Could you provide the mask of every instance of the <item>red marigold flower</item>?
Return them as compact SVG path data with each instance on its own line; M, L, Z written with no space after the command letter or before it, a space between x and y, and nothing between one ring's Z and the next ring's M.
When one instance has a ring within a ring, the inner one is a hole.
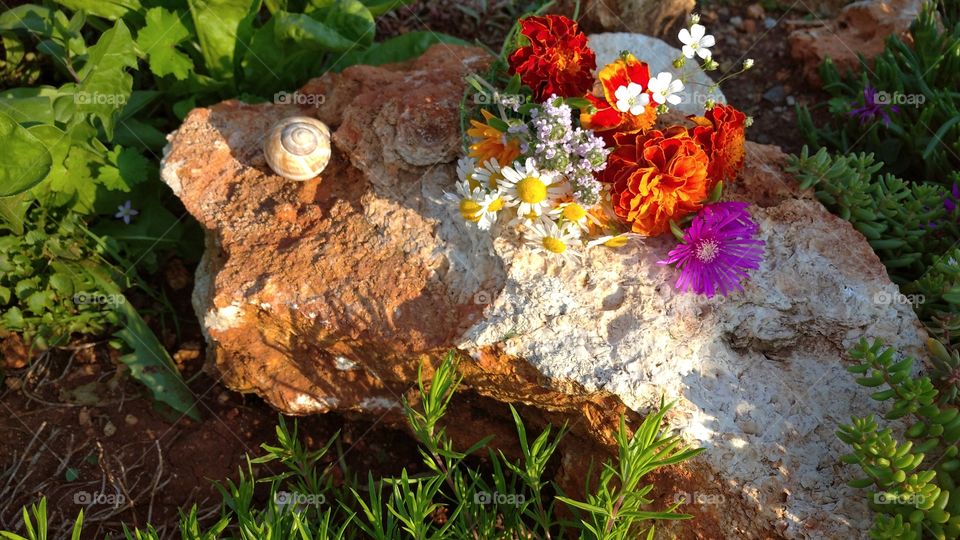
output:
M610 144L613 139L613 135L618 132L628 132L651 129L656 119L656 104L648 100L648 104L644 106L639 114L634 114L626 107L618 106L619 99L616 94L619 88L628 88L631 83L641 85L644 94L649 94L648 87L650 76L648 64L638 60L630 53L603 67L597 75L601 86L595 92L586 96L596 110L594 113L582 112L580 119L583 127L594 131Z
M684 128L676 127L664 132L653 130L643 133L619 133L613 136L617 146L608 159L607 166L601 174L600 180L612 184L611 202L617 216L630 225L633 232L647 236L656 236L668 230L670 219L679 219L700 209L707 196L707 171L709 160L706 153Z
M710 164L708 171L711 189L719 181L729 182L735 179L739 173L744 161L745 151L745 114L731 106L723 104L717 104L707 112L704 117L690 117L698 125L691 130L691 135L703 148L710 157Z
M528 38L529 44L519 48L509 56L510 74L520 74L521 82L531 88L537 102L542 102L552 94L562 97L581 97L591 88L593 81L592 71L596 68L595 54L587 45L587 36L580 31L576 22L562 15L549 15L528 17L521 20L521 34Z

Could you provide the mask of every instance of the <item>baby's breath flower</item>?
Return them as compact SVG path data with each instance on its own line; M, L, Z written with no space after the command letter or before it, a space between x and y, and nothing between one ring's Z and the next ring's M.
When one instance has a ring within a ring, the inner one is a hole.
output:
M747 59L743 61L743 70L747 70L751 69L754 65L754 59L750 58Z

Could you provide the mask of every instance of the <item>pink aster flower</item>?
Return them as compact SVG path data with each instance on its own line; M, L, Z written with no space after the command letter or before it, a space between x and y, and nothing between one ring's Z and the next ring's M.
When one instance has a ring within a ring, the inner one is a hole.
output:
M721 202L704 206L685 232L683 242L669 252L667 260L658 262L662 264L675 264L680 273L675 287L682 292L691 291L711 297L718 292L724 296L735 290L742 290L742 281L748 278L748 270L757 270L762 259L764 242L754 238L758 228L747 210L748 204L741 202Z

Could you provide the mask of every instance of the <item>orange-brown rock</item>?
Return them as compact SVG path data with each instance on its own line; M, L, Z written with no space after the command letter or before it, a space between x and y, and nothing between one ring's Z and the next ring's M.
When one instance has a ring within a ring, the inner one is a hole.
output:
M576 265L546 260L513 243L511 235L491 236L466 226L442 194L453 189L456 158L461 151L459 111L465 73L482 70L489 60L480 50L440 45L406 65L355 67L313 80L300 90L319 107L228 102L192 111L170 139L162 176L206 230L206 251L198 272L193 301L207 336L210 364L234 390L257 393L284 413L305 415L333 410L360 411L397 421L421 363L434 364L451 347L461 351L465 391L455 401L447 430L463 445L492 433L509 454L512 423L505 404L515 404L531 428L568 421L572 431L560 451L561 476L567 487L581 484L590 458L606 457L621 413L633 424L663 397L678 402L667 420L688 442L708 447L696 461L654 476L658 501L671 501L687 493L696 522L675 524L679 538L852 538L862 536L870 520L863 497L843 484L852 475L836 459L843 449L833 432L852 415L877 414L877 406L846 372L844 351L862 335L883 337L909 354L922 347L917 322L909 306L879 302L878 295L896 291L867 243L848 223L831 215L811 197L797 194L778 148L748 143L745 171L730 195L754 203L753 212L767 245L765 261L741 294L707 300L673 291L674 271L659 264L673 244L664 237L614 250L596 249ZM270 172L260 150L262 135L275 120L292 114L311 114L332 127L333 157L320 179L289 182Z
M910 26L919 13L922 2L918 0L862 0L848 5L842 9L835 20L825 21L823 25L794 30L789 37L791 56L804 64L804 75L811 84L820 85L819 69L825 59L830 58L841 73L862 70L860 55L868 62L883 52L886 40L891 34L912 42L909 32Z

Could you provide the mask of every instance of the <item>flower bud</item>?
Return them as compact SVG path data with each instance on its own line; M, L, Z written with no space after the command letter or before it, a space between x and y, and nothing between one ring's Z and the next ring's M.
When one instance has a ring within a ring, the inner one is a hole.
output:
M752 68L754 64L754 59L750 58L747 59L743 61L743 68L744 70L748 70Z

